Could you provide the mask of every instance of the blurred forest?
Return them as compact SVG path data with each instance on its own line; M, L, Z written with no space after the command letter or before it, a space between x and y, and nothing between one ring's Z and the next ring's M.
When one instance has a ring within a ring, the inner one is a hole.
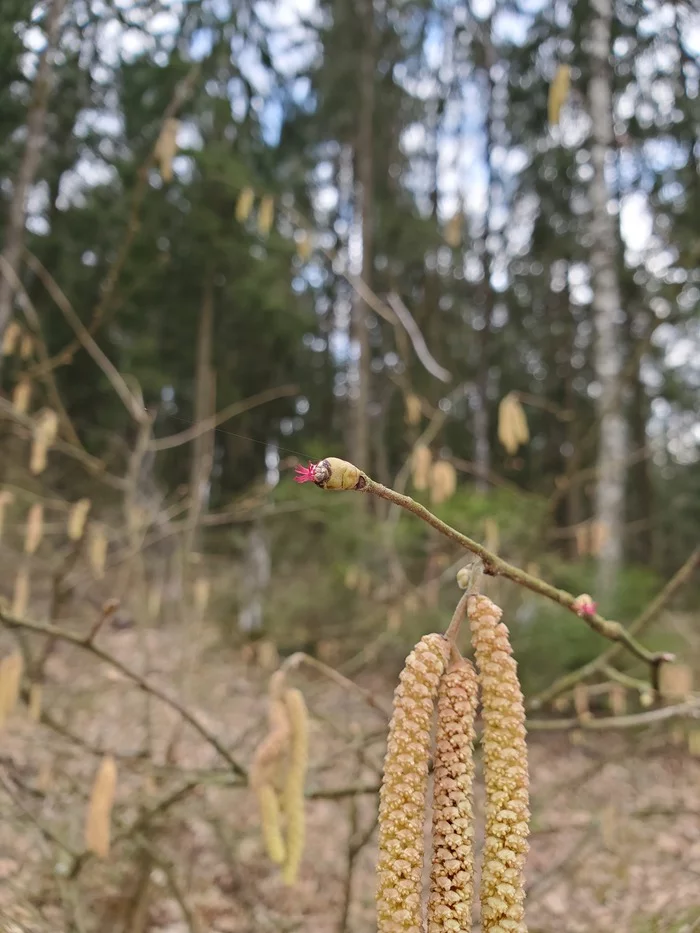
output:
M455 575L470 555L386 502L293 484L293 467L333 455L351 460L377 480L430 505L436 515L515 565L574 595L591 594L602 616L630 625L650 651L676 652L678 664L650 666L606 641L568 610L502 578L487 579L486 590L505 610L532 719L534 807L531 930L688 931L700 929L700 735L698 569L700 515L700 8L690 0L2 0L0 24L0 660L0 931L372 932L372 845L387 703L406 652L424 632L445 629L456 600ZM266 680L280 662L301 680L313 718L308 851L297 890L284 888L265 856L245 787L246 763L264 727ZM97 763L113 755L119 768L112 853L100 862L82 845L82 821Z

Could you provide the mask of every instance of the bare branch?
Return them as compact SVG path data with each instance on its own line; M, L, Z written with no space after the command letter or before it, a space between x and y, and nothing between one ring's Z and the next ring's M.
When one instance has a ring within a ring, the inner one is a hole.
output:
M410 339L417 356L424 367L429 373L442 382L447 383L453 380L452 374L437 363L430 353L424 338L415 321L401 298L395 293L390 293L387 297L387 302L406 331Z
M173 448L189 442L224 423L228 420L254 408L280 398L289 397L298 393L298 386L292 385L288 385L266 390L245 400L233 403L209 418L205 419L183 431L167 437L152 440L150 444L150 450L161 451Z
M2 256L4 260L3 271L8 267L16 272L19 264L24 236L27 195L36 175L45 141L45 127L51 84L52 59L58 42L60 21L66 0L55 0L49 5L46 17L46 44L41 54L33 87L33 96L27 116L27 136L24 152L15 183L9 211L5 244ZM0 278L0 336L1 338L12 316L13 283L4 273Z
M0 619L8 628L27 631L64 641L88 653L117 670L144 691L150 694L177 712L187 723L193 727L208 744L212 746L238 776L246 778L246 771L235 759L219 739L189 710L177 700L172 698L159 687L103 649L97 646L87 637L82 637L51 624L22 619L13 615L0 605Z
M27 265L34 271L74 331L80 343L103 372L133 419L138 423L142 423L148 416L141 403L128 387L121 374L98 345L75 311L70 301L38 258L29 252L25 252Z

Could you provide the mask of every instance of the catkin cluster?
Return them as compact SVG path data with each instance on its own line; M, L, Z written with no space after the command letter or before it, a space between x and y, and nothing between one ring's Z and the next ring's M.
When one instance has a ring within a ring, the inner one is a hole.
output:
M420 640L407 660L394 696L393 714L390 723L379 809L379 852L377 898L378 933L422 933L421 901L424 854L424 829L433 708L449 652L449 644L441 635L431 634Z
M271 677L268 700L268 732L256 750L250 770L250 784L257 797L266 849L271 860L283 867L283 880L290 885L296 881L303 853L305 834L304 789L308 760L308 712L303 695L299 690L286 688L283 673L278 671Z
M523 700L506 627L500 623L501 612L487 597L468 597L474 650L479 674L442 635L426 635L409 656L395 693L380 799L377 904L378 933L423 933L422 884L426 796L434 705L437 698L437 722L435 739L431 877L427 913L427 933L463 933L471 928L474 885L473 750L477 704L480 690L483 713L484 780L486 787L486 821L480 896L482 933L525 933L523 868L527 851L528 819L528 779ZM446 669L449 652L454 653L451 665Z
M484 852L481 885L481 913L483 933L524 933L524 866L528 848L529 794L524 703L506 627L500 621L503 612L483 595L470 600L469 613L473 645L480 674L482 713L484 723L483 744L484 778L487 798Z

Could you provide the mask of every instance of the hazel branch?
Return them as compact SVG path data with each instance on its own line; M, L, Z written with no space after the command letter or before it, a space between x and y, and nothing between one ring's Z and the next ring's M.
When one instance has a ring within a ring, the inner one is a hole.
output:
M55 625L20 618L10 613L0 603L0 620L8 629L31 632L66 642L92 655L99 660L109 665L135 684L140 689L164 703L176 712L222 757L237 776L245 779L248 773L236 760L217 736L194 714L182 704L149 680L94 643L89 633L87 637L75 634Z
M582 618L591 629L611 641L623 646L636 657L655 668L662 662L672 660L673 656L664 652L651 652L642 645L619 622L606 619L595 611L594 604L588 603L582 605L581 600L565 590L560 589L504 560L477 542L440 519L422 504L407 496L377 482L351 463L332 457L306 467L297 467L297 482L311 482L325 490L353 490L367 493L388 501L415 515L447 538L480 558L485 573L492 576L502 576L560 605Z

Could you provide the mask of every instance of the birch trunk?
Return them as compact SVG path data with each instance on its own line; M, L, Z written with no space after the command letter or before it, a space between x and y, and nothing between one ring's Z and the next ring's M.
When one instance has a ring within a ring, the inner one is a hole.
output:
M363 43L360 66L360 106L355 163L355 168L358 192L356 203L361 215L362 243L361 278L366 286L372 288L373 248L373 201L374 171L373 144L375 59L374 38L374 12L372 0L365 0L362 6L364 25ZM365 470L371 470L369 418L371 368L369 333L367 327L367 307L363 299L356 294L354 300L352 323L353 337L359 349L358 370L358 389L353 412L353 442L352 461Z
M593 244L590 256L593 291L593 311L596 337L595 356L596 377L601 387L598 403L599 435L595 516L604 532L602 547L598 556L598 597L604 601L612 595L623 560L623 535L627 428L623 410L622 387L622 346L620 326L623 319L618 272L621 257L615 218L609 213L605 169L613 144L612 77L610 65L613 0L592 0L590 43L591 78L589 85L589 104L592 127L591 155L594 172L590 185L592 211L591 230Z
M54 0L48 7L45 26L46 45L41 55L34 83L32 98L27 116L27 139L15 182L7 222L3 258L13 271L17 273L23 247L27 197L36 175L45 143L45 125L51 86L51 74L53 54L58 43L60 19L66 0ZM0 341L12 317L12 302L14 290L11 280L6 276L0 274Z

